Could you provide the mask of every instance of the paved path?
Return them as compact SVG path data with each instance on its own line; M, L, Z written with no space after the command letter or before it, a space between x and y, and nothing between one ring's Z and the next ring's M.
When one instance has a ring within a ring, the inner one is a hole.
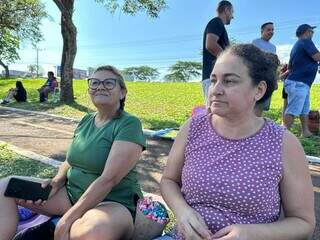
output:
M0 107L0 140L4 141L16 146L59 161L63 161L72 138L77 122L70 119L68 119L35 113L12 111L7 108ZM147 151L144 152L138 164L137 168L140 175L140 180L143 190L147 192L151 192L160 195L159 186L159 182L166 162L166 158L172 145L172 141L153 139L147 139ZM313 238L315 240L320 240L320 166L309 165L314 187L315 199L315 206L317 218L317 228Z
M7 108L0 107L0 140L7 142L13 145L59 161L64 161L67 150L71 142L74 130L77 124L77 121L35 113L12 111ZM173 141L167 140L151 139L147 139L147 149L143 154L137 166L140 178L140 181L144 191L154 193L160 195L159 184L166 161L166 157L170 150Z

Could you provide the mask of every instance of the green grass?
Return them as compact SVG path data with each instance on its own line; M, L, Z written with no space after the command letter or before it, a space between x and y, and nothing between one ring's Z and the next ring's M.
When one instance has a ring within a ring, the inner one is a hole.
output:
M0 178L7 177L5 176L15 175L30 176L42 178L50 178L55 176L57 169L48 165L27 158L19 155L7 149L6 145L0 145Z
M137 116L141 119L144 128L151 129L158 129L170 127L176 128L185 122L190 115L193 107L197 105L202 105L203 101L202 92L200 83L160 83L154 82L150 83L140 82L127 82L128 89L128 93L125 110ZM39 105L37 88L44 83L45 79L18 79L22 81L28 92L28 103L14 103L9 105L13 107L39 111L45 111L49 113L80 119L86 112L93 111L94 107L90 101L87 92L87 84L85 80L74 80L74 92L76 99L75 103L67 105L51 102ZM271 108L265 115L280 124L281 116L283 101L281 97L282 83L280 83L277 91L273 94ZM320 157L319 139L305 139L301 141L305 148L307 154L313 154ZM311 92L311 109L320 109L320 84L312 85ZM8 80L0 80L0 98L4 98L8 90L15 85L16 78ZM300 135L300 125L297 119L294 126L293 132L298 136Z
M199 83L157 83L127 82L128 88L128 94L126 104L126 110L131 113L139 116L143 124L144 128L153 129L158 129L166 127L178 127L189 117L193 106L202 104L203 100ZM28 91L28 103L14 103L9 106L38 111L46 111L51 113L80 119L86 112L95 110L90 101L87 92L87 83L83 80L78 80L74 81L74 91L76 99L75 103L68 105L63 105L56 103L39 104L38 99L38 93L36 89L43 84L44 80L32 79L34 80L21 80ZM14 86L15 80L0 80L0 98L4 98L8 90Z

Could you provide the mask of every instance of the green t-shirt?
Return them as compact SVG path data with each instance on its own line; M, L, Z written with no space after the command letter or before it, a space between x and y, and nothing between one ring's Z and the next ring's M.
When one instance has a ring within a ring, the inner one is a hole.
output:
M87 189L92 182L102 174L110 151L112 146L113 142L118 140L132 142L142 146L145 150L146 142L142 129L141 123L139 119L123 111L121 116L112 120L101 127L96 127L94 121L96 113L87 114L80 122L75 131L74 137L67 154L67 160L71 167L67 173L67 191L71 201L75 203ZM120 181L119 185L114 186L110 193L105 197L104 201L115 201L121 203L132 211L135 210L135 199L142 196L135 167Z

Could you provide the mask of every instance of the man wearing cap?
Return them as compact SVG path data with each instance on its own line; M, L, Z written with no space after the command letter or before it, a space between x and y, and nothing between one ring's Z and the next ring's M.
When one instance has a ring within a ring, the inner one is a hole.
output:
M205 99L205 103L207 100L207 95L210 84L210 75L212 71L218 55L229 45L229 40L227 32L224 25L229 25L233 16L233 8L232 4L228 1L222 0L224 1L220 1L217 7L217 14L218 16L210 20L205 29L203 39L203 55L202 78L202 83L203 91Z
M285 92L288 94L288 103L284 117L284 125L289 129L291 128L295 117L299 116L301 121L302 137L309 137L313 134L309 131L308 124L308 116L310 108L310 88L315 78L318 67L318 63L320 60L320 53L313 42L312 39L315 26L311 26L307 24L302 24L297 28L296 33L298 40L293 47L290 54L289 67L289 74L284 83Z
M252 41L252 44L259 48L261 50L265 52L271 53L276 55L276 46L270 42L271 38L273 37L274 31L274 26L273 22L266 22L261 25L261 37ZM255 109L255 114L260 117L262 116L263 111L268 111L270 107L271 101L271 97L266 100L266 101L262 103L257 105Z

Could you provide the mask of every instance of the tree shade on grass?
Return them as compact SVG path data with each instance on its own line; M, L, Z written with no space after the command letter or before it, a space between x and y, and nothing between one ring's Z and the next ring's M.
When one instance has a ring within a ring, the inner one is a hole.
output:
M193 107L199 105L203 104L202 90L199 82L183 83L167 83L153 82L149 83L143 82L127 82L128 90L128 94L125 107L126 111L138 116L141 120L144 128L149 129L178 128L190 117ZM37 89L44 83L44 79L22 80L22 81L28 93L28 103L19 103L10 104L9 106L31 110L40 111L45 111L54 114L80 119L86 112L93 111L94 107L89 99L87 92L87 81L83 80L78 80L74 81L74 87L76 102L71 104L63 104L50 102L43 104L39 104L39 98ZM271 108L265 115L278 123L281 123L282 106L283 102L281 97L282 83L280 82L278 90L273 93ZM312 138L301 141L305 148L306 153L310 155L320 156L320 140L316 138ZM311 92L311 109L320 109L320 84L312 85ZM4 98L7 92L10 88L15 86L15 78L10 80L0 80L0 98ZM300 125L298 119L296 119L293 130L296 135L300 136Z
M50 178L56 175L57 169L53 167L39 162L34 160L32 160L17 154L7 149L6 145L0 145L0 178L2 178L11 175L15 175L30 176L42 178Z

